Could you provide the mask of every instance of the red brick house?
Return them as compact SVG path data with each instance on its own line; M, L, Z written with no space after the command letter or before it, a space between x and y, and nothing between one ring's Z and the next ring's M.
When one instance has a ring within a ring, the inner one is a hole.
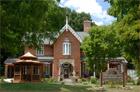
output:
M45 66L43 75L44 75L47 77L53 77L59 79L69 78L74 77L84 77L88 72L86 65L83 61L84 54L80 48L80 46L86 36L89 36L88 31L89 30L91 26L91 22L89 21L84 21L83 25L84 27L84 31L79 32L74 30L68 23L66 20L66 23L62 29L60 31L55 40L56 41L50 41L49 39L45 39L43 44L40 47L40 49L32 48L25 47L25 53L29 52L36 56L40 62L44 64L44 66ZM17 59L7 59L5 62L5 76L8 77L13 77L14 67L13 68L13 63L17 61ZM112 70L119 71L123 68L121 63L117 63L117 64L114 69L114 65L110 65L110 69L108 66L108 69L106 73L104 74L108 75L108 71ZM117 60L121 61L125 61L125 59L118 58L114 60L116 61ZM122 75L122 71L117 74ZM128 70L126 69L124 68L124 70ZM113 66L113 70L112 68Z
M85 21L84 24L85 29L84 32L77 32L66 22L65 26L61 29L59 34L54 42L49 42L48 39L45 39L44 44L42 45L40 50L38 50L30 48L25 48L25 53L29 51L33 54L39 57L38 58L38 59L46 64L46 71L45 75L47 76L51 76L59 78L69 78L71 76L76 76L80 77L84 74L84 70L82 66L83 66L81 58L83 57L82 50L81 52L80 46L83 40L86 36L88 36L87 30L88 30L91 24L91 22L87 21Z
M62 29L61 28L60 32L55 41L52 42L47 39L44 40L44 44L41 45L39 51L38 49L30 48L25 47L25 53L28 52L29 52L36 56L39 60L40 61L44 63L46 68L44 73L46 76L47 77L55 77L59 79L60 78L70 78L71 76L75 76L79 77L84 76L85 72L86 74L85 63L83 63L82 57L84 56L80 48L80 46L83 40L87 35L88 37L88 31L91 25L91 22L89 21L84 21L84 31L80 32L75 31L68 23L66 20L66 23ZM9 62L9 60L8 60L4 62L6 63L4 64L8 64ZM6 75L7 77L13 75L8 75L8 71ZM10 60L13 63L15 59L14 60ZM12 69L9 69L9 71L10 73Z

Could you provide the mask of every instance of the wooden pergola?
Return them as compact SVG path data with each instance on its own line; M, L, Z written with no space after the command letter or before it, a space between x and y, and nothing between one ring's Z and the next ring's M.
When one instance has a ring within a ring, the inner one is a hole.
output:
M12 82L17 83L32 82L37 82L41 81L42 77L43 79L43 72L44 74L43 69L44 64L37 60L37 57L33 55L29 52L27 52L27 53L19 58L19 60L17 60L14 64L13 62L14 66L14 81Z

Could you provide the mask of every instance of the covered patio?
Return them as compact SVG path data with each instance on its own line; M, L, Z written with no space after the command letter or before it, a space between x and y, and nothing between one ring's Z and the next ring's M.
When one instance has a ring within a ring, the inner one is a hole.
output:
M37 57L33 55L29 52L26 53L26 54L20 57L18 58L20 59L15 60L17 61L12 64L14 68L14 72L13 70L14 74L13 76L14 78L13 83L17 83L32 82L37 82L41 81L41 78L42 80L44 73L43 75L44 71L43 73L44 68L44 64L37 60ZM8 66L10 65L6 65L6 68L10 67Z

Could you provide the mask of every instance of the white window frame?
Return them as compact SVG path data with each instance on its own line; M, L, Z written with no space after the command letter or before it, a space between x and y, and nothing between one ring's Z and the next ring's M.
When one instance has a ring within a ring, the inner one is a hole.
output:
M39 49L36 49L36 55L39 56L43 56L44 54L44 45L41 45Z
M63 44L63 55L71 55L71 43L68 41L64 41Z

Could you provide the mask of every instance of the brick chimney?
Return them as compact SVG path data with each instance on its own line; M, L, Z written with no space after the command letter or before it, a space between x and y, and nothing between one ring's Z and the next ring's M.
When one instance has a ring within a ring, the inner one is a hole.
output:
M84 32L88 32L91 27L91 21L87 20L85 20L83 24L84 29L83 27L84 31Z

